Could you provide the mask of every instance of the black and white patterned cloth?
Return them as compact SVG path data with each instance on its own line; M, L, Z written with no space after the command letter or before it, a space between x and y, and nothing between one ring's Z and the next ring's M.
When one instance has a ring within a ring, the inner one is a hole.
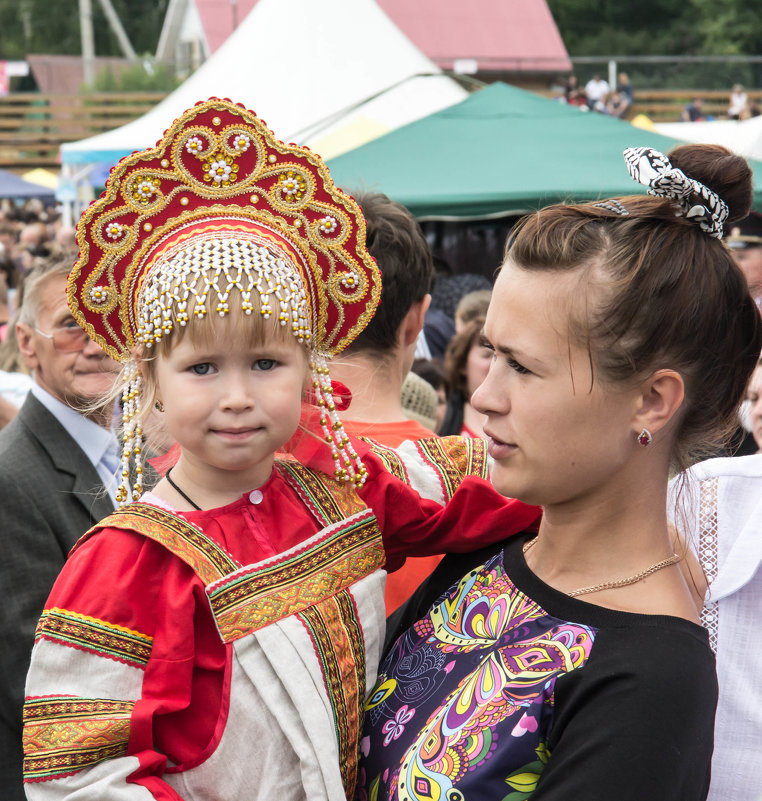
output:
M592 204L596 207L600 207L617 214L620 216L629 216L629 212L621 202L620 199L613 198L605 200Z
M723 235L723 227L729 212L726 203L712 190L700 182L685 175L680 169L673 167L668 158L657 150L646 147L626 148L623 155L629 174L635 180L648 187L648 194L670 198L678 204L686 217L699 224L700 228L711 236L720 239ZM700 198L700 202L695 202L695 197Z

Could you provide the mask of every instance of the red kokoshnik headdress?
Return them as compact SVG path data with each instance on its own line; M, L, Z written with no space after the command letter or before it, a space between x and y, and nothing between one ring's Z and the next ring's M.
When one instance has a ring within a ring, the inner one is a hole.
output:
M111 172L103 195L85 211L76 228L80 253L68 279L67 295L74 318L111 357L126 363L139 342L148 347L191 319L188 315L227 314L230 291L240 291L242 311L252 313L251 294L257 292L261 315L274 316L312 349L313 384L319 405L325 408L320 421L341 477L363 480L364 471L346 438L335 410L324 358L343 350L369 322L380 299L380 273L365 245L365 222L357 203L334 185L322 160L307 148L281 143L255 114L227 100L211 99L194 106L175 121L155 148L128 155ZM141 495L140 374L136 367L128 373L123 394L124 447L119 502L127 500L126 478L131 456L135 456L139 475L131 497Z
M329 356L343 350L369 322L380 299L380 272L365 246L365 221L356 202L334 185L322 160L307 148L281 143L255 114L226 100L210 99L191 108L175 121L155 148L127 156L111 171L104 194L85 211L76 229L80 255L69 277L68 296L73 315L93 339L112 357L123 362L140 339L138 316L141 289L153 266L170 258L192 240L242 238L282 252L297 267L306 291L313 348Z

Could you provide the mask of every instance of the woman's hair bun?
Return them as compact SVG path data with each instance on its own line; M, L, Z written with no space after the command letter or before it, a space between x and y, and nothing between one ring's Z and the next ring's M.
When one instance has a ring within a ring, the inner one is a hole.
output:
M669 154L669 159L673 167L680 169L685 175L698 181L714 191L727 205L729 210L728 223L746 217L751 209L753 194L752 171L745 160L721 145L705 144L688 144L676 147Z

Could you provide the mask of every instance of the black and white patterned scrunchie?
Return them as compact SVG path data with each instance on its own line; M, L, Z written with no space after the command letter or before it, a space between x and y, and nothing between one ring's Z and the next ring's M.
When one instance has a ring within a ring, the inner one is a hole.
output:
M626 148L623 154L629 174L635 180L648 187L648 194L670 198L678 203L686 217L699 224L700 228L711 236L720 239L723 235L723 226L729 214L728 206L715 192L696 180L688 177L679 169L673 167L667 157L657 150L646 147ZM702 203L695 203L690 198L694 194L701 198Z

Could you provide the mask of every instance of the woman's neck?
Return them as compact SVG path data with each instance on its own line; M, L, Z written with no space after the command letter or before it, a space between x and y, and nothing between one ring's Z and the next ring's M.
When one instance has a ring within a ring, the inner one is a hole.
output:
M572 593L584 588L603 586L599 591L584 594L583 600L610 608L640 613L673 615L697 622L702 599L688 566L690 562L684 542L676 541L675 533L668 528L666 513L667 478L662 481L644 479L642 484L632 484L629 489L613 488L610 493L572 503L545 507L537 541L525 555L529 568L545 583L564 593ZM641 578L637 577L676 553L681 557L681 561L656 570ZM619 586L610 586L616 582L632 578L636 580Z
M641 476L639 482L625 476L574 500L545 506L537 543L533 548L532 567L547 583L567 589L566 584L578 586L598 583L615 577L633 573L673 553L666 516L667 474L662 478Z

